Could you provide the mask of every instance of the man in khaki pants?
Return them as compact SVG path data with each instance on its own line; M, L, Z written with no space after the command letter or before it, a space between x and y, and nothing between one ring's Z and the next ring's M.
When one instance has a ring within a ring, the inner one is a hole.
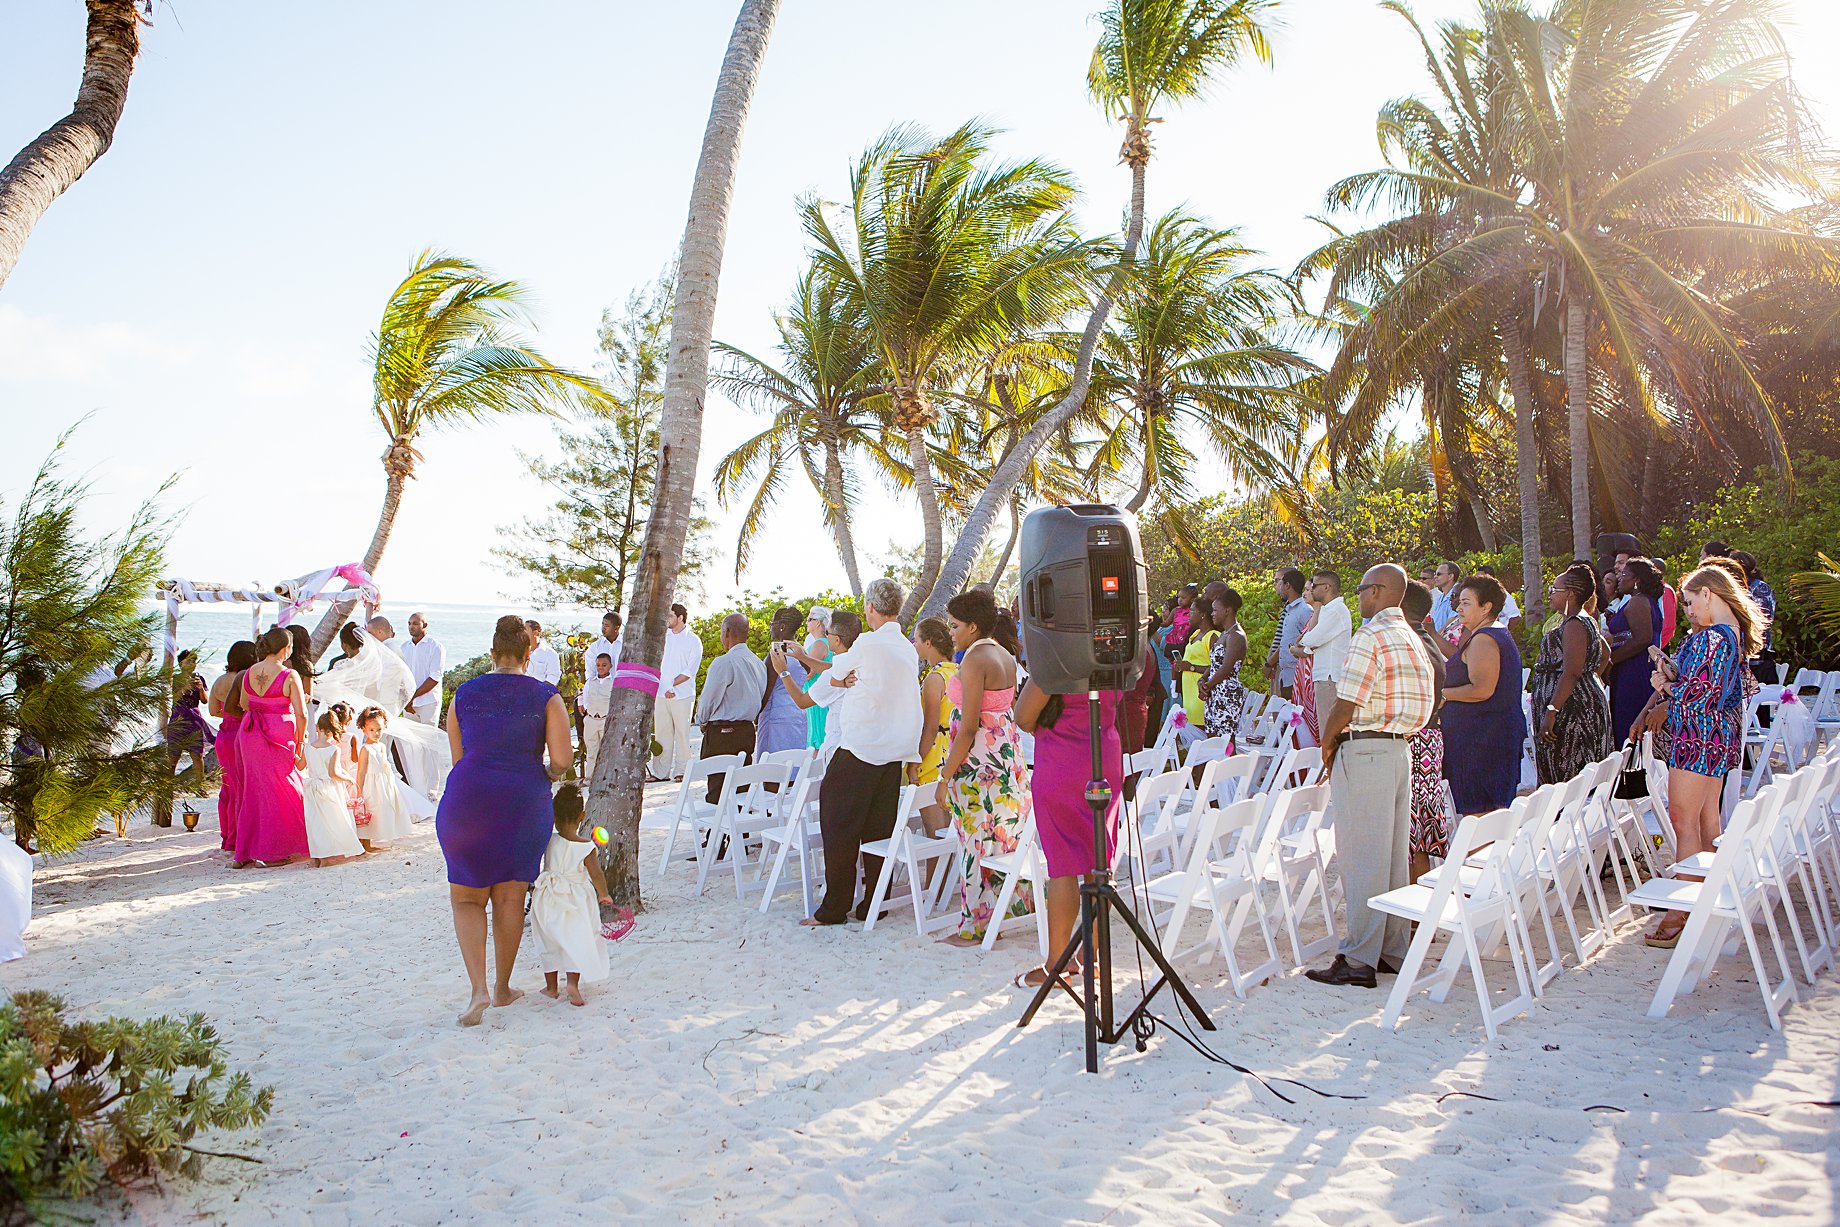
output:
M701 641L687 626L687 610L681 603L670 607L660 672L660 688L654 707L655 736L661 748L660 755L652 761L649 778L653 782L678 779L691 759L689 737L696 694L696 680L702 657Z
M1406 738L1425 726L1434 711L1436 682L1431 659L1400 609L1408 577L1400 567L1384 563L1366 572L1356 593L1365 624L1354 631L1337 687L1337 699L1322 727L1323 758L1329 770L1337 850L1346 902L1345 934L1331 966L1305 972L1313 982L1375 988L1378 973L1395 973L1409 943L1409 923L1368 907L1370 898L1409 884L1410 758Z

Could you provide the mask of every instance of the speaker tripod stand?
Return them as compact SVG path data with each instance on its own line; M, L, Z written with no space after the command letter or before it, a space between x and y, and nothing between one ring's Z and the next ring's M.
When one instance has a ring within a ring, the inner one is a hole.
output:
M1081 884L1081 914L1078 928L1047 970L1047 977L1020 1018L1017 1027L1026 1027L1057 985L1078 1001L1084 1016L1086 1071L1098 1072L1098 1043L1114 1044L1127 1035L1161 989L1167 984L1207 1031L1217 1028L1113 884L1104 820L1113 795L1104 775L1100 699L1097 689L1087 692L1091 773L1085 792L1093 823L1093 871L1083 876ZM1112 984L1111 917L1115 913L1154 962L1160 975L1122 1021L1114 1023ZM1077 993L1063 981L1063 974L1076 953L1081 955L1083 993Z

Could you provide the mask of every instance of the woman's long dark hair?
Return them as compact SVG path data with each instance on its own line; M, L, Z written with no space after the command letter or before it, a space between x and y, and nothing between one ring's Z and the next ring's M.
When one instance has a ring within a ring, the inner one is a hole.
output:
M288 660L288 666L301 676L303 680L316 676L311 659L311 636L304 626L294 623L284 628L292 641L292 650Z

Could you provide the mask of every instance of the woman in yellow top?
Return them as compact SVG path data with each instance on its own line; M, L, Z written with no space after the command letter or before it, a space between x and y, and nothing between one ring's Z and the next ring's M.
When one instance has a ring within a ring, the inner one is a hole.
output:
M920 785L936 784L950 743L949 723L951 711L946 699L947 682L956 673L955 650L949 628L943 619L929 618L919 622L915 628L914 641L921 664L920 683L923 715L919 752L920 762L907 767L908 782ZM943 830L949 820L941 806L929 805L922 811L923 825L930 834Z
M1181 658L1172 662L1172 671L1180 677L1182 703L1189 724L1199 735L1205 726L1205 711L1206 701L1199 688L1200 680L1210 672L1211 652L1220 632L1212 627L1205 614L1198 614L1196 628L1192 629ZM1206 599L1208 603L1197 601L1197 608L1211 608L1211 590Z

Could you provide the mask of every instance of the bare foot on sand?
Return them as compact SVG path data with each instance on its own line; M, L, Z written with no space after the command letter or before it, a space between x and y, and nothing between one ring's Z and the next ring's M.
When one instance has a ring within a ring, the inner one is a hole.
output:
M471 998L467 1009L458 1016L458 1024L463 1027L470 1027L479 1025L485 1011L491 1003L491 998L482 995Z
M495 989L492 995L491 1004L495 1007L501 1007L508 1006L525 995L522 990L511 989L508 985Z
M585 1006L585 1000L576 984L571 983L567 987L567 993L570 1004L577 1006Z
M549 984L540 990L543 995L552 999L560 999L560 991L557 986L553 984Z

